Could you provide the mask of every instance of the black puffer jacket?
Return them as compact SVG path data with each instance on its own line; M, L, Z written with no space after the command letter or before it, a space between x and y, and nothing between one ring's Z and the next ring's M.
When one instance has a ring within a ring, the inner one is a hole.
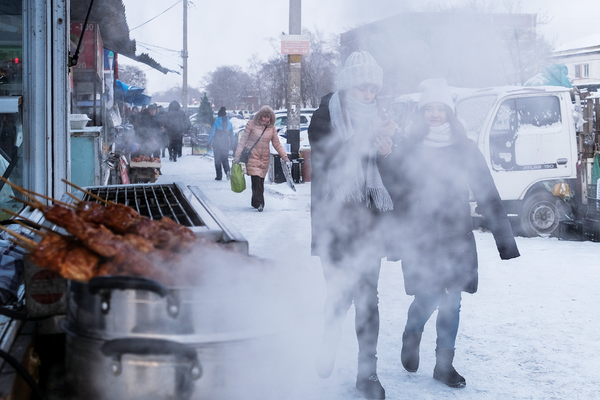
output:
M329 101L333 93L322 97L320 106L313 114L308 130L309 140L311 144L311 163L312 167L311 196L311 202L312 254L336 261L342 260L343 257L352 257L359 254L372 258L381 258L385 256L383 239L377 235L377 228L383 214L376 209L367 208L365 202L349 201L341 201L328 194L326 189L327 175L331 163L336 163L348 156L347 149L350 141L345 143L333 133L329 109ZM365 152L363 162L365 167L369 155Z
M390 246L393 255L402 259L406 293L410 295L439 292L445 288L456 288L471 293L476 292L478 284L478 266L476 245L472 231L472 220L470 215L469 188L473 193L474 197L494 236L501 259L518 257L519 253L507 215L483 156L473 141L465 139L446 147L436 148L414 143L406 139L398 144L390 156L380 161L389 173L381 176L394 202L393 219L388 220L391 241Z
M188 133L191 128L191 123L185 113L181 108L178 102L174 101L170 103L170 105L164 119L161 120L167 134L171 141L181 141L183 135Z

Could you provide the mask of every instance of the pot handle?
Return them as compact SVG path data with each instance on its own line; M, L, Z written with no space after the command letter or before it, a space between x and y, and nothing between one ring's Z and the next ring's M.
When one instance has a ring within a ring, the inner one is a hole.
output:
M106 293L107 290L141 290L153 292L163 298L167 297L167 312L173 318L177 317L179 310L179 302L175 295L169 291L169 289L160 283L154 280L146 278L129 276L98 276L89 280L88 287L89 292L94 295L100 293L102 296L102 313L107 314L110 309L110 293Z
M105 289L116 290L125 290L129 289L150 291L155 293L161 297L164 297L168 295L168 290L165 286L154 280L139 277L127 276L98 276L89 280L88 284L88 288L91 294L96 294L101 290Z
M202 375L203 371L195 349L184 344L167 340L143 338L124 338L107 341L102 345L101 350L102 354L113 359L111 367L113 375L117 376L122 372L121 361L122 354L148 355L174 355L186 359L192 363L190 374L193 380L199 379Z

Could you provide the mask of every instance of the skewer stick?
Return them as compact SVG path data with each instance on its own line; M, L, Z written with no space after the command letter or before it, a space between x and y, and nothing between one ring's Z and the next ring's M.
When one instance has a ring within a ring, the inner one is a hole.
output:
M31 193L33 195L38 196L47 200L51 201L56 204L58 204L62 206L71 208L75 208L75 206L71 204L60 201L55 199L48 196L43 195L27 189L22 189L25 190L27 192Z
M9 240L17 245L22 248L29 252L33 252L35 249L35 247L32 247L29 243L23 242L20 240L14 237L11 237Z
M39 202L35 203L31 202L21 199L17 198L13 196L8 196L11 198L15 200L31 207L35 209L41 210L43 208L43 204Z
M32 200L43 205L44 204L34 197L37 196L45 199L51 201L56 204L59 204L66 207L75 208L72 204L69 204L52 198L36 192L31 190L20 187L10 182L6 179L0 175L0 179L11 186L13 188L20 193Z
M83 201L81 199L69 192L66 192L66 194L72 198L77 202Z
M101 202L105 204L110 204L113 202L107 201L96 195L84 189L73 183L66 180L67 179L62 179L63 182L77 189L91 197L96 199Z
M23 222L18 220L14 220L15 223L29 230L35 234L41 237L45 237L46 235L46 233L41 231L42 230L37 229L34 227L28 225Z
M14 184L9 181L5 178L1 176L0 175L0 179L10 186L18 192L36 202L41 205L44 203L39 202L33 195L28 193L29 191Z
M1 225L0 224L0 229L8 233L16 238L23 243L25 243L29 248L33 248L37 247L37 243L34 241L9 229Z
M9 214L14 216L19 219L18 221L26 221L29 227L30 226L37 228L35 229L40 229L51 230L51 229L47 227L37 223L25 217L24 217L13 211L5 208L0 209ZM17 218L13 220L17 223Z

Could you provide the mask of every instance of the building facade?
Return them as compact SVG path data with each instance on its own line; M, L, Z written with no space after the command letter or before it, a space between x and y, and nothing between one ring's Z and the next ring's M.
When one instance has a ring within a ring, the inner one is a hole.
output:
M569 71L568 76L571 80L574 86L600 85L600 33L575 40L558 47L552 53L551 58L554 63L561 63L566 65Z

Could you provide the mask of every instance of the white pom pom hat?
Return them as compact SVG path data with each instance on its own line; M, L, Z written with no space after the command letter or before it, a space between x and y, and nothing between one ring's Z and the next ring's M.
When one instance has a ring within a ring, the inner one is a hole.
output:
M428 79L421 82L418 89L421 94L418 106L419 110L427 104L436 102L446 104L454 113L454 103L452 95L447 83L446 79L440 78L433 79Z

